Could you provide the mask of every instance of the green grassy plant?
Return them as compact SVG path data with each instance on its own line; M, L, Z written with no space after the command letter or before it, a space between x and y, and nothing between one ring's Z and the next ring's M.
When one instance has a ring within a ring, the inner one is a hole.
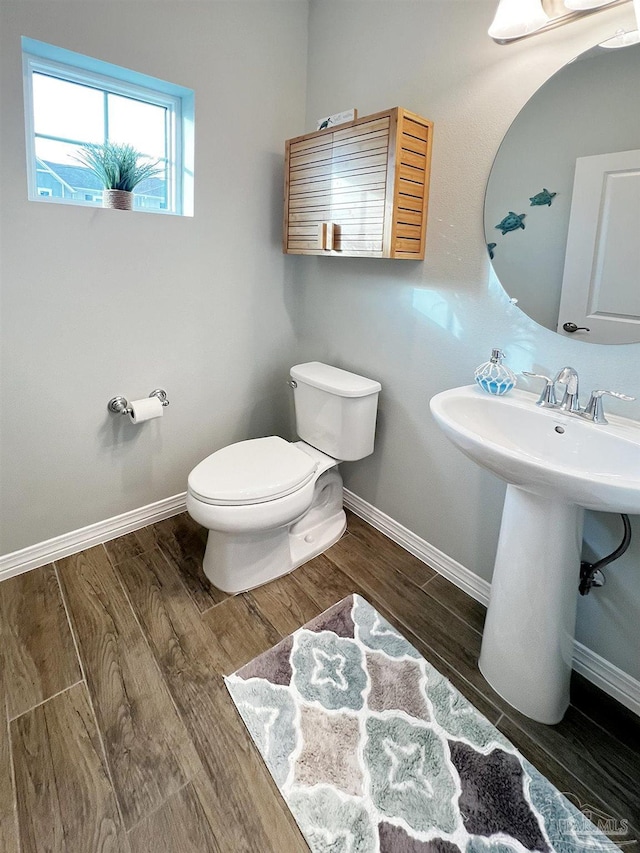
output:
M103 144L83 144L74 158L81 163L93 173L107 189L133 192L134 188L143 181L161 174L163 170L160 166L160 161L146 162L140 162L144 156L131 145L107 142Z

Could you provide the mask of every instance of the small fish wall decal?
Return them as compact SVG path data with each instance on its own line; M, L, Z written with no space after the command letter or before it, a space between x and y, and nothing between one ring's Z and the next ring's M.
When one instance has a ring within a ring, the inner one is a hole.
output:
M495 242L489 242L491 243L487 243L487 248L489 255L490 259L493 260L494 258L494 251L497 245Z

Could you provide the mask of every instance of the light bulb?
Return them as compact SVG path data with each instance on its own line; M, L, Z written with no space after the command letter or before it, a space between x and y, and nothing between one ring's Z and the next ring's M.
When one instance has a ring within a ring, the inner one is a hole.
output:
M488 31L489 35L497 41L506 41L518 38L534 32L549 23L549 18L543 9L540 0L500 0L494 19ZM633 0L639 4L640 0Z

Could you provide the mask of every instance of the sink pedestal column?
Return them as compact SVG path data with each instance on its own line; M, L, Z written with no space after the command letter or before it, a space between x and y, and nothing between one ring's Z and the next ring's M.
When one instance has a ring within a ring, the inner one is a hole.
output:
M583 508L558 500L539 496L509 483L507 489L479 665L481 672L495 691L520 712L541 723L554 724L561 720L569 704L569 684L571 675L582 540Z

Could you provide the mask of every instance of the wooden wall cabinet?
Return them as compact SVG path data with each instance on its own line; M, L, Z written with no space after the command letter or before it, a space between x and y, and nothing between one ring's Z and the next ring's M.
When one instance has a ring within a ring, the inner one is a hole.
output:
M290 254L378 257L423 260L424 256L433 123L405 109L397 107L340 126L297 137L286 142L285 157L285 200L283 252Z

